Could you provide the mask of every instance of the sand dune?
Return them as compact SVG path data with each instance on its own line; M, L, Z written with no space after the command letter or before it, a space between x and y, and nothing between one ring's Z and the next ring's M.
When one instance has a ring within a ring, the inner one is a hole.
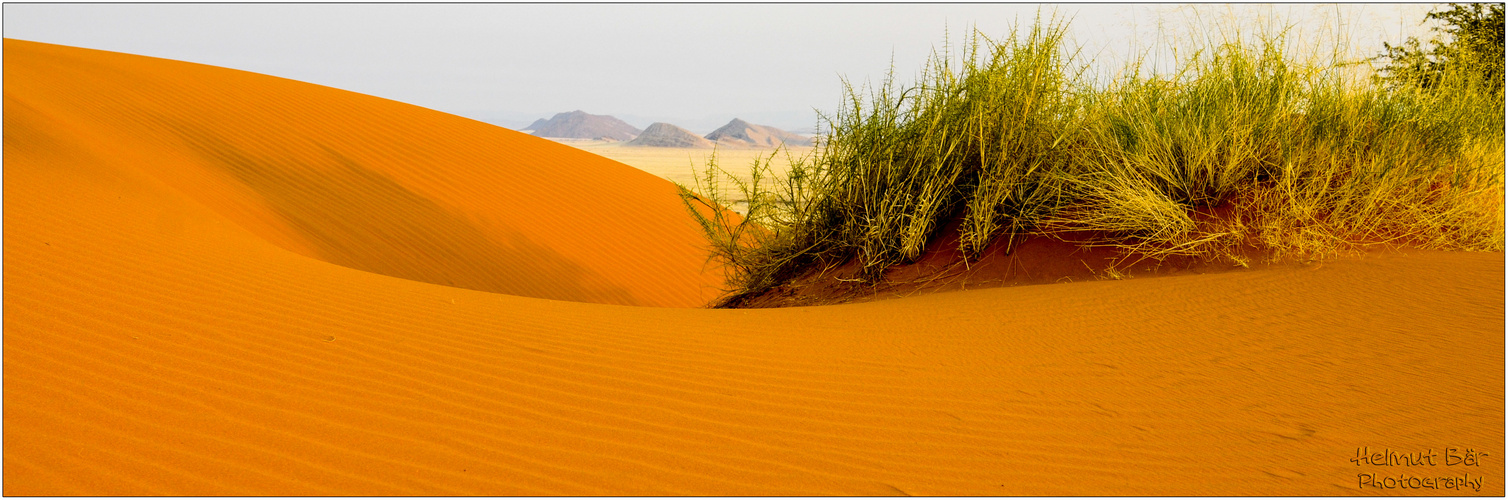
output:
M716 293L721 273L705 266L702 237L667 182L609 160L548 141L463 118L349 92L223 68L7 40L6 96L69 125L113 158L163 182L280 247L335 264L403 278L470 289L556 299L655 306L699 306Z
M700 495L1354 494L1438 492L1358 489L1358 472L1483 478L1481 494L1504 494L1503 254L1416 252L1370 256L1299 269L973 290L851 305L763 310L713 310L596 304L619 296L666 306L688 302L707 284L667 183L600 158L481 124L375 98L247 73L140 57L5 40L4 143L4 495ZM1441 454L1438 467L1359 466L1349 461L1360 447ZM503 270L485 267L469 245L503 246L512 233L537 255ZM1476 466L1444 466L1446 447L1489 452ZM488 279L445 286L483 270ZM543 260L552 251L576 268Z

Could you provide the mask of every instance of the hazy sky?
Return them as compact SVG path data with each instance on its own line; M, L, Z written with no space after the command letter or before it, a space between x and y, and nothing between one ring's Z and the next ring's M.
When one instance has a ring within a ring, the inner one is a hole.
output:
M1169 37L1185 37L1225 19L1247 26L1278 21L1309 37L1345 36L1356 55L1380 52L1381 43L1425 33L1420 23L1430 4L1255 5L1187 4L527 4L288 4L150 5L124 4L4 5L4 37L184 60L263 73L379 96L509 126L523 126L534 119L576 109L617 116L639 127L663 120L703 134L735 117L789 129L811 128L817 121L812 109L831 110L840 104L842 75L857 83L882 79L893 58L898 77L908 81L949 32L956 43L970 26L992 36L1005 35L1016 20L1029 23L1038 10L1072 18L1071 35L1083 54L1110 66Z

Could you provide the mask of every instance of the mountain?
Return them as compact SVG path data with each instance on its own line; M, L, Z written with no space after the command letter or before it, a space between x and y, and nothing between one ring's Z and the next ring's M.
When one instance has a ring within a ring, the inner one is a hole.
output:
M548 120L537 120L530 128L534 130L533 135L543 137L595 139L606 139L622 141L630 140L641 133L642 131L612 116L600 115L592 115L579 110L566 113L559 113Z
M547 119L541 118L536 120L528 126L518 130L537 130L547 124Z
M771 127L751 124L736 118L727 124L705 136L706 139L722 143L744 146L763 147L770 147L779 145L783 143L789 146L811 146L813 142L809 138Z
M713 148L714 143L687 130L671 124L661 122L657 122L650 125L637 137L626 143L626 145L639 146L685 148Z

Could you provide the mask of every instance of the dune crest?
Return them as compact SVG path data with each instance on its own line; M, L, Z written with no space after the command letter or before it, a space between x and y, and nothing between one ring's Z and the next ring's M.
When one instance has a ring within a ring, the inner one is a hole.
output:
M719 289L721 274L706 263L705 243L669 183L617 162L525 134L393 101L264 75L168 60L6 39L6 93L63 122L81 124L115 155L284 249L344 266L412 280L484 291L554 299L633 305L692 307L703 305Z

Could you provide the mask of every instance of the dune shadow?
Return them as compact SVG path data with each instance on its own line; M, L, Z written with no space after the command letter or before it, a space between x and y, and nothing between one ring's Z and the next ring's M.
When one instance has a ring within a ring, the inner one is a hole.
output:
M400 278L481 291L551 299L631 305L640 304L633 294L546 246L535 243L522 232L509 226L487 233L467 219L328 146L316 143L319 153L307 154L252 152L202 129L174 124L169 126L213 167L223 170L257 193L317 254L318 258L338 265Z

